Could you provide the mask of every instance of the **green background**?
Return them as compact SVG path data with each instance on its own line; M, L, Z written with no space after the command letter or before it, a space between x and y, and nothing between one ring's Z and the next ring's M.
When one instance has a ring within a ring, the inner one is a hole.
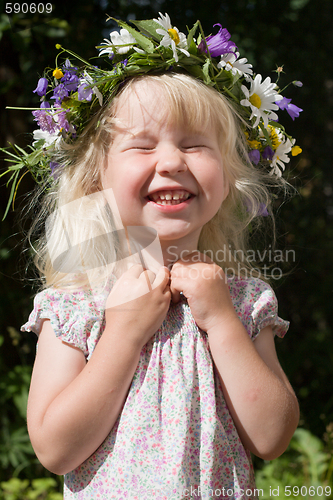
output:
M212 24L220 23L229 30L242 55L252 62L256 72L274 79L276 66L284 66L283 83L295 80L303 81L303 88L290 87L285 94L304 110L294 123L286 113L282 121L304 151L288 165L288 181L298 189L298 194L278 208L279 249L294 250L296 258L285 267L286 277L272 283L278 296L280 316L292 323L284 341L277 341L278 356L299 398L301 413L300 427L288 451L279 459L271 463L256 460L258 482L266 487L264 498L269 498L269 486L280 485L279 498L284 498L284 484L332 485L333 383L332 293L333 289L332 249L333 187L332 169L333 85L332 54L333 50L332 5L331 0L218 0L207 0L195 3L189 0L132 0L102 1L73 0L69 2L54 1L51 14L40 15L20 14L9 16L5 14L6 2L0 2L0 146L5 146L8 141L24 146L29 143L30 134L35 127L30 112L5 110L6 106L34 106L38 101L34 93L38 77L46 66L53 66L58 43L88 58L96 55L96 47L116 26L110 22L106 23L106 14L123 20L156 18L159 11L169 14L174 25L184 32L199 18L207 35L216 30ZM24 193L34 186L27 174L20 185L14 213L10 213L0 227L0 426L0 499L57 498L60 482L41 467L30 448L25 425L25 406L36 341L33 334L21 334L19 329L31 310L35 284L33 272L25 270L28 251L23 251L19 207L24 201ZM2 177L0 199L0 216L5 211L7 194ZM320 498L307 492L307 496L299 494L299 498ZM42 482L30 483L38 477ZM295 490L292 498L298 497Z

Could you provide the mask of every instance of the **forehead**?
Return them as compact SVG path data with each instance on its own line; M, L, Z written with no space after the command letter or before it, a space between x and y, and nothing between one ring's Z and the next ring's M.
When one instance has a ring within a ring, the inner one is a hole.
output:
M121 129L124 128L134 130L138 128L146 128L156 125L159 121L164 122L169 119L166 106L159 104L158 89L151 88L151 86L138 86L138 85L123 92L117 101L114 111L114 123L116 127Z
M193 89L182 88L179 86L148 78L136 81L125 87L124 91L118 97L113 110L114 120L116 127L124 127L129 128L162 126L165 127L185 127L188 132L202 132L213 125L211 104L202 96L193 94Z

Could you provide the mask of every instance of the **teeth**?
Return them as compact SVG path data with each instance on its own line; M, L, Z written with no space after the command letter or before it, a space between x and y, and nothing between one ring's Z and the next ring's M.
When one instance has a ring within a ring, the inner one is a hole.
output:
M182 190L177 190L173 191L162 191L154 193L148 197L156 203L162 205L167 205L178 204L186 200L191 196L189 192Z

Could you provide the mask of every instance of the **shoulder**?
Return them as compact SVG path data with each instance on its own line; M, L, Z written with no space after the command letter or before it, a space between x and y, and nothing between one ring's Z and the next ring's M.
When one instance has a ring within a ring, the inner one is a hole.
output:
M240 304L245 301L252 303L259 299L263 294L267 294L275 298L275 294L272 288L269 284L258 278L243 278L235 276L227 276L227 281L229 288L230 293L234 304Z
M278 315L278 303L275 293L269 284L258 278L249 278L227 277L227 280L232 301L237 313L247 330L250 336L254 339L262 329L268 326L272 326L274 333L280 337L284 336L289 326L289 322L282 320Z
M82 350L87 357L90 353L91 349L98 339L104 324L104 312L106 299L114 281L110 280L105 286L98 289L69 289L49 288L43 290L35 296L33 308L28 320L21 328L22 331L31 331L39 335L45 318L49 320L56 337Z

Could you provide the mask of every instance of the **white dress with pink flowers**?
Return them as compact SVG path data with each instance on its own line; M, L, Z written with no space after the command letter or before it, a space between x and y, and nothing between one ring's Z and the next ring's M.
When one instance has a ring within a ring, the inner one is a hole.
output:
M191 498L206 500L216 499L256 499L254 477L250 454L243 446L225 401L219 379L215 371L210 352L207 334L200 330L195 323L186 299L182 297L178 304L171 304L165 320L159 329L144 347L124 406L112 430L98 449L80 466L65 476L64 498L68 500L183 500ZM112 286L112 281L101 293L92 295L84 291L73 292L56 289L46 289L35 296L34 309L22 330L39 333L42 319L49 318L56 336L70 344L81 349L88 361L104 329L104 304ZM228 281L233 304L250 337L254 339L265 326L271 325L276 335L283 337L288 328L288 323L277 316L277 300L270 286L258 279L246 279L235 278Z

